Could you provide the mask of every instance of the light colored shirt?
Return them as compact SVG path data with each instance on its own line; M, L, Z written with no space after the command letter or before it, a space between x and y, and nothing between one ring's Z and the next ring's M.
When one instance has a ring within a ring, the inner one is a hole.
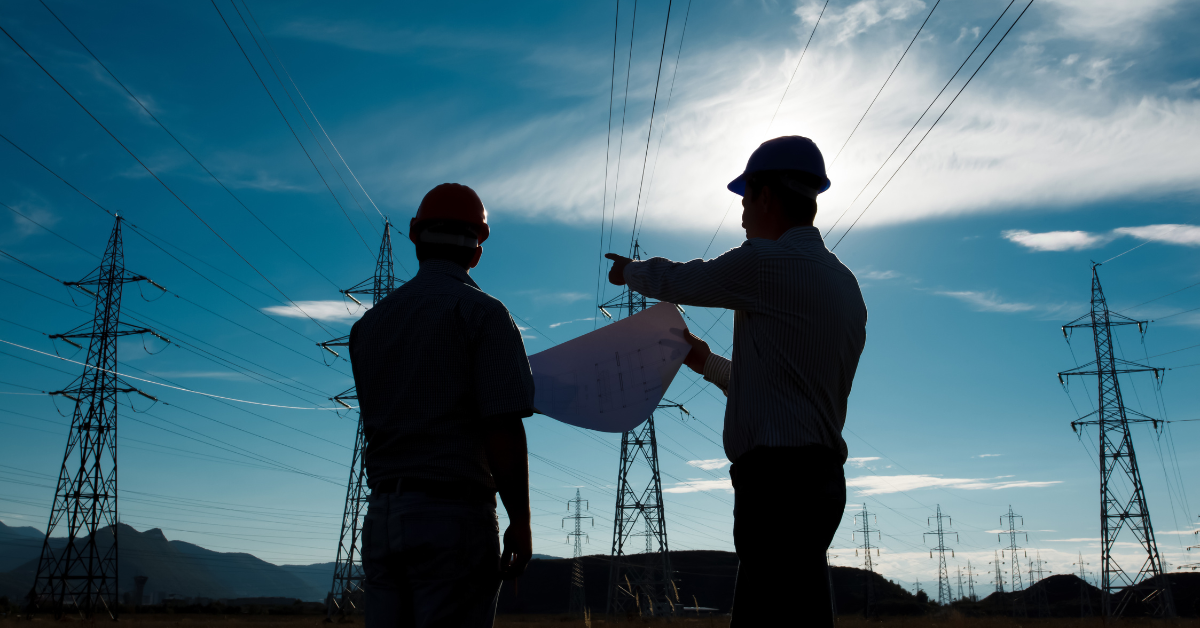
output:
M735 310L732 361L713 355L705 365L705 378L721 386L728 396L723 436L726 454L732 462L755 447L823 445L847 457L847 448L841 434L846 418L848 399L866 335L867 310L855 275L826 248L817 228L808 226L790 229L777 240L752 239L712 260L693 260L684 264L660 258L627 264L623 274L630 288L648 297L678 304Z
M496 488L483 448L487 430L503 419L529 417L533 412L534 385L521 334L503 303L481 290L462 267L452 262L437 259L421 261L418 274L367 311L352 329L349 348L366 441L365 460L369 485L397 478L416 478L464 483Z

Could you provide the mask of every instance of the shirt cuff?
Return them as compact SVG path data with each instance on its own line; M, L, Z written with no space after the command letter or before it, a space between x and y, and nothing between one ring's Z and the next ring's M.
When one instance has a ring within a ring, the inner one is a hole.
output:
M622 272L626 285L631 286L640 279L644 272L646 265L646 261L633 261L626 265Z
M710 353L704 365L704 379L720 387L723 391L727 389L730 380L732 361L714 353Z

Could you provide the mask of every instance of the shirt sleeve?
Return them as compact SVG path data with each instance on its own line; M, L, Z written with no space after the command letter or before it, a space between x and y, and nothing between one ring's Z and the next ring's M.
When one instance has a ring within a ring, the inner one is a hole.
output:
M727 391L731 373L732 361L715 353L710 353L705 363L703 375L704 379L716 385L728 396L728 391Z
M624 270L624 278L632 289L648 297L675 304L752 311L757 308L759 283L757 253L748 241L737 249L733 249L711 260L697 259L684 263L657 258L629 263Z
M534 387L532 375L521 334L507 310L500 306L486 313L481 321L474 349L474 363L475 393L479 416L483 418L523 418L533 415Z

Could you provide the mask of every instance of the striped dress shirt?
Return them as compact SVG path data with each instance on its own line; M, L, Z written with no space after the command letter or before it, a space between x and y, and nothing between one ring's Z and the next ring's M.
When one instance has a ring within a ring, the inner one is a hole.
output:
M752 239L712 260L693 260L684 264L660 258L627 264L623 274L630 288L651 298L684 305L735 310L732 361L713 355L705 366L705 378L722 386L728 396L723 437L726 454L732 462L755 447L823 445L847 457L847 445L840 434L846 418L848 398L866 336L867 311L856 277L825 245L816 227L807 226L790 229L777 240Z

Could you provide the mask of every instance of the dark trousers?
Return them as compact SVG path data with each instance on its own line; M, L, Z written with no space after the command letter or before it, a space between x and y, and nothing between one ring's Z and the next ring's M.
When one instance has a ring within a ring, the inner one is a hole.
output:
M735 489L734 542L740 563L735 586L731 628L790 626L832 627L833 619L826 553L841 520L846 501L845 478L840 455L824 446L800 447L759 447L741 456L731 468L731 478Z
M487 628L493 625L500 583L499 561L501 548L494 505L433 497L420 493L372 493L364 523L362 560L365 573L366 628Z

